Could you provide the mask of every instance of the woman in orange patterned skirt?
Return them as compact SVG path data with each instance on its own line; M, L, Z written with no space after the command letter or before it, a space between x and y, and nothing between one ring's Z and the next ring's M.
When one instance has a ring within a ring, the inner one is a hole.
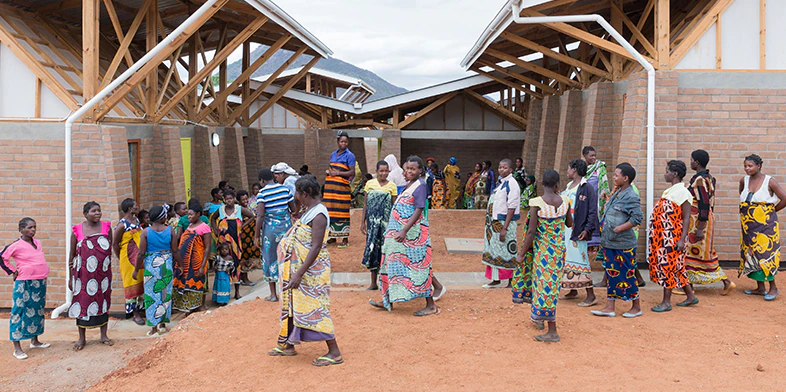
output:
M672 290L676 288L683 288L687 296L686 300L676 305L682 307L698 304L699 300L695 296L689 282L685 267L685 247L690 219L690 208L693 197L682 182L687 170L685 163L677 160L670 160L667 165L664 175L664 180L672 186L663 192L662 196L653 209L650 221L649 233L650 239L648 260L651 280L664 288L662 302L650 309L654 312L666 312L672 310L671 301Z
M338 149L331 154L329 168L326 173L323 196L323 202L329 211L330 217L329 243L335 242L340 239L339 249L347 247L350 230L350 218L351 196L350 182L355 175L356 156L348 149L349 141L348 134L343 131L339 131L337 138Z

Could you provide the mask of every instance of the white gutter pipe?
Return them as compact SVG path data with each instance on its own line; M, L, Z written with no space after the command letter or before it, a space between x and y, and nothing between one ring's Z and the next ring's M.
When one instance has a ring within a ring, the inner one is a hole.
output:
M68 266L70 250L72 215L72 137L71 132L73 123L80 118L89 110L95 106L104 98L128 79L163 49L170 44L198 19L220 0L208 0L201 6L179 26L149 52L98 93L75 112L66 118L65 127L65 185L66 189L65 211L66 215L64 231L65 233L66 283L71 279L71 272ZM73 292L66 284L66 302L54 310L51 315L51 319L56 319L62 313L68 310L73 300Z
M530 17L521 17L521 2L516 2L511 5L513 16L513 22L520 24L538 24L560 22L570 23L575 22L597 22L622 46L638 61L647 72L648 77L647 90L647 172L646 178L647 198L647 223L651 215L654 204L654 127L655 105L655 69L632 45L601 16L596 14L586 15L577 15ZM649 252L649 246L646 251Z

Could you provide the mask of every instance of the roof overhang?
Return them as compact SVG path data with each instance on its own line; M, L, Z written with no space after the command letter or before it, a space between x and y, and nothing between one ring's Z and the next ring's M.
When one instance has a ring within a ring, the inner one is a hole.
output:
M373 94L377 91L367 83L361 79L313 67L307 72L310 74L321 76L325 78L334 80L343 83L342 88L356 86L365 90ZM303 67L297 67L282 71L276 80L293 76L299 73ZM272 75L270 74L252 78L253 79L262 82L268 79Z
M322 57L327 58L334 53L328 47L276 4L269 0L243 0L247 3L269 18L269 19L285 29L316 52Z

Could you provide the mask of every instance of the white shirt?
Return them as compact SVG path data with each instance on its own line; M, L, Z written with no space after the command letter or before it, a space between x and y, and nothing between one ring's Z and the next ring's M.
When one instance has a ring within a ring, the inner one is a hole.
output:
M493 219L502 221L506 220L506 216L510 208L515 210L512 220L516 221L520 219L520 203L521 191L517 181L516 182L511 173L508 176L500 179L497 187L492 192L493 204L492 215Z

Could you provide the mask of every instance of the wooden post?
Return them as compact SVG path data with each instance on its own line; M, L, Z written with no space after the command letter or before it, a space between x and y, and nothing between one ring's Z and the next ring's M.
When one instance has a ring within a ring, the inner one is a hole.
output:
M306 77L306 92L311 92L311 74L307 74Z
M611 24L614 29L621 34L623 34L623 24L622 15L617 11L617 7L621 12L623 9L623 0L609 0L612 4L611 9ZM612 52L611 56L612 70L612 77L615 82L622 77L624 61L624 58Z
M100 57L99 48L99 27L100 7L99 0L84 0L82 8L82 56L83 62L82 66L83 70L83 102L86 102L96 95L98 91L99 81L99 61ZM86 114L84 118L86 122L95 122L95 110L91 110Z
M148 7L145 21L146 41L146 49L149 53L158 43L158 7L157 0L153 0L151 5ZM156 101L158 90L159 75L158 70L158 66L155 69L148 73L145 84L145 111L148 118L153 118L156 113Z
M197 36L200 31L196 31L188 40L188 57L189 55L188 70L189 80L196 75L198 71L197 42ZM199 98L197 89L192 89L187 95L186 103L188 120L194 121L196 116L196 103Z
M392 122L393 129L399 129L401 117L400 109L399 107L395 107L393 111L393 115Z
M670 0L656 0L655 11L655 45L657 52L657 56L655 66L658 69L670 69Z
M41 79L37 78L36 77L35 84L35 100L34 117L36 118L40 118L41 116Z
M244 72L250 65L250 42L243 42L242 63L242 68ZM249 80L245 81L242 86L242 101L245 102L249 98L251 94L250 85L250 77ZM245 108L241 116L242 119L241 123L249 118L249 109ZM225 103L221 105L227 105Z
M722 69L722 15L718 15L716 23L716 69Z

